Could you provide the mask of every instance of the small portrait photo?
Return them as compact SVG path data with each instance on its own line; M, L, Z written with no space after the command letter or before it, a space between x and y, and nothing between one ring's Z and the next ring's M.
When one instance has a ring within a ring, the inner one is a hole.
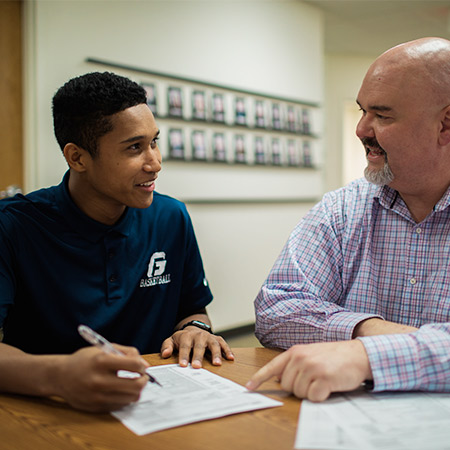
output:
M192 92L192 118L196 120L206 120L206 96L204 91L196 90Z
M206 161L207 157L206 145L205 132L201 130L194 130L191 137L192 153L192 158L195 160Z
M271 160L273 165L281 165L282 163L282 156L281 143L279 138L274 138L272 139L271 152Z
M259 136L255 136L254 147L254 158L255 164L266 164L266 158L264 145L264 141L263 137Z
M282 120L281 105L277 103L273 103L272 106L272 128L276 130L281 130L283 127Z
M214 133L213 138L213 157L214 161L219 162L227 162L226 146L224 133Z
M300 164L299 151L297 143L297 141L290 138L287 142L287 164L290 166L297 166Z
M311 142L307 140L303 140L302 151L302 155L303 159L302 163L304 167L313 167L312 155Z
M260 128L265 128L266 124L265 115L264 105L263 101L259 100L255 100L255 127Z
M177 87L168 87L168 115L172 117L182 117L182 93L181 88Z
M295 108L292 106L288 106L287 111L287 130L291 132L296 132L298 129L297 120L295 112Z
M301 116L301 130L303 134L311 134L311 127L309 110L307 109L302 109Z
M222 94L216 93L212 95L212 117L213 121L222 123L225 122L225 113L224 98Z
M185 157L184 143L183 134L181 129L169 129L169 159L184 159Z
M242 97L236 97L235 100L235 124L240 125L246 125L247 122L246 117L246 110L245 99Z
M156 88L154 84L148 83L142 83L141 86L145 89L147 98L147 104L155 117L157 114L157 99Z
M243 135L235 135L234 140L234 154L235 156L234 161L237 163L246 163L245 139Z

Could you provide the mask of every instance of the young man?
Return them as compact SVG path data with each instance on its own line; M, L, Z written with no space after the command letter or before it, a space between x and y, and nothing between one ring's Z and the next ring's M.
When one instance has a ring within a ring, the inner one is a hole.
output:
M372 380L374 391L391 390L427 390L450 391L450 227L450 42L444 39L425 38L397 46L381 55L368 70L356 100L363 114L356 131L363 144L367 157L366 179L358 180L339 190L328 194L296 227L256 299L257 335L264 345L289 349L257 372L247 385L253 390L272 375L280 378L282 388L302 398L318 401L326 399L332 392L356 389L363 381Z
M176 200L155 192L155 183L161 168L161 158L157 143L159 131L146 100L145 89L128 79L111 73L92 73L69 80L53 97L53 111L55 135L69 167L61 185L0 201L0 321L4 334L0 349L0 390L40 396L60 396L76 408L94 411L113 410L136 400L148 379L145 373L146 364L139 354L160 351L165 358L178 351L180 365L187 366L192 351L192 366L200 367L206 349L210 350L213 364L221 364L222 352L227 359L234 359L231 350L222 338L212 334L205 308L212 298L205 276L191 221L184 205ZM76 331L79 324L86 324L117 344L126 356L107 355L96 348L89 348ZM121 369L141 373L137 379L120 379L116 374Z

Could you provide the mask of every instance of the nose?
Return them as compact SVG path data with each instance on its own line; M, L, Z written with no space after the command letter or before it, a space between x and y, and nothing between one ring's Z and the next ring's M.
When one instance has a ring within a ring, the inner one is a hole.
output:
M366 137L374 137L374 133L371 121L367 114L364 114L360 119L356 127L356 134L359 139L362 139Z
M160 171L162 167L161 165L162 163L161 155L158 147L153 149L149 146L148 150L145 153L145 158L143 166L143 170L147 172L154 172L156 173Z

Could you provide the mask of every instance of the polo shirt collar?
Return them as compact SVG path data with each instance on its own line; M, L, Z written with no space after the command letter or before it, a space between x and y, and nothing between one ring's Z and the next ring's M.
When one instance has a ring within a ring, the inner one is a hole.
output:
M112 226L103 224L89 217L81 211L71 198L68 188L68 182L70 174L70 169L65 174L62 181L55 189L55 199L58 207L71 227L78 233L90 242L95 243L104 237L109 232L114 231L125 236L129 236L132 228L135 216L135 209L127 207L124 213L118 222Z

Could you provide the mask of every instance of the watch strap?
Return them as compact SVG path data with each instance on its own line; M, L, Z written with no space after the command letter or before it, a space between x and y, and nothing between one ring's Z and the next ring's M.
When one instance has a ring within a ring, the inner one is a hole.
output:
M187 322L180 327L178 331L180 331L184 329L189 326L194 326L199 328L205 331L207 331L213 334L211 326L205 323L198 320L192 320L188 322Z

